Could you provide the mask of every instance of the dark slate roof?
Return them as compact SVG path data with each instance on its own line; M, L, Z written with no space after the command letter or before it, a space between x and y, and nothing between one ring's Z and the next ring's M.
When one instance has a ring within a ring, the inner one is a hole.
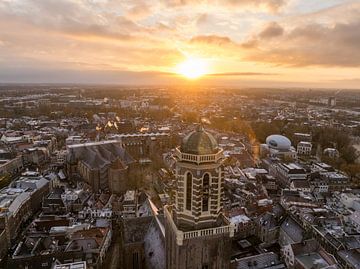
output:
M165 250L165 245L164 238L155 220L151 224L145 236L144 241L146 268L151 269L165 269L165 263L166 259Z
M240 269L255 268L285 268L285 265L280 262L277 254L273 253L274 252L270 252L268 253L264 253L257 255L241 258L243 259L235 260L232 265L232 268Z
M316 239L309 239L311 240L306 240L302 242L298 243L291 244L291 247L295 256L299 255L300 254L310 253L317 252L320 246Z
M110 164L118 159L122 161L126 165L130 164L130 163L134 162L133 158L129 155L125 149L121 146L119 142L114 142L112 143L102 143L84 144L83 146L73 147L69 148L68 161L71 162L82 161L90 167L95 168L101 168L105 166Z
M287 217L283 222L280 227L294 242L298 242L302 241L303 237L304 229L291 217Z
M198 155L215 154L218 150L218 145L216 140L209 132L205 131L203 127L199 125L196 129L187 135L183 140L181 146L181 152Z
M342 250L338 252L338 255L345 261L353 267L351 268L360 269L360 253L359 249L353 250Z
M343 241L347 248L348 249L360 249L360 239L358 235L353 235L355 236L347 236L342 238Z

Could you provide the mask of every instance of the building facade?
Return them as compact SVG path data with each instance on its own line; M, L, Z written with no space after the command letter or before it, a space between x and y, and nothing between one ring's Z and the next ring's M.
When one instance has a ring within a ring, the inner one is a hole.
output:
M304 155L308 156L311 155L312 147L312 143L306 141L302 141L297 144L297 154L300 155Z

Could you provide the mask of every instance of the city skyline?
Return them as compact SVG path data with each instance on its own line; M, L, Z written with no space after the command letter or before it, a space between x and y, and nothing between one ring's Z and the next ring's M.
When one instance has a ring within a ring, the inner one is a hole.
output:
M357 88L360 80L358 48L360 44L359 28L360 24L360 2L335 0L313 2L296 0L216 1L203 0L145 1L85 1L28 1L1 1L0 9L0 83L66 83L129 84L152 85L186 83L204 85L243 87L302 87ZM204 63L205 68L196 79L178 68L186 61Z

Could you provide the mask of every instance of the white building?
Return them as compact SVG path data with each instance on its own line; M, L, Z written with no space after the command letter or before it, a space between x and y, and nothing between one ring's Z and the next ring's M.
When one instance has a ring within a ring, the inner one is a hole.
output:
M306 180L307 176L305 169L298 164L296 163L276 163L272 165L271 166L269 170L270 174L282 182L284 185L289 186L292 181L297 180Z
M294 133L294 138L298 141L304 141L311 142L312 138L312 135L308 133L296 133L298 132Z
M104 218L108 219L112 218L113 212L111 208L100 208L102 209L94 208L85 208L85 209L79 212L79 218L86 218L90 216L93 218Z
M297 154L300 155L304 155L308 156L311 155L312 145L312 143L304 141L302 141L298 143L297 148Z
M261 144L260 147L260 154L263 156L268 154L272 157L276 157L285 159L289 159L296 160L297 158L297 153L295 149L291 144L291 142L287 137L280 135L271 135L266 138L266 144Z
M323 154L332 158L338 158L339 156L339 151L337 149L333 148L326 148L325 150L324 148Z

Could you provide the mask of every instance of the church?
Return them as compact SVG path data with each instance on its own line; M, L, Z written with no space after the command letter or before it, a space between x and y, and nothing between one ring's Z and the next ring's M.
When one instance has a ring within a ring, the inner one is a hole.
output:
M234 234L234 227L223 213L224 179L223 163L225 158L214 137L201 126L199 126L184 138L180 146L175 149L174 157L176 162L175 195L174 203L164 207L164 215L160 214L158 210L152 208L152 216L147 221L150 228L145 225L141 227L142 233L139 237L139 229L135 229L136 223L124 223L126 234L123 249L127 249L124 259L127 268L152 268L181 269L185 268L194 269L225 269L230 267L231 251L231 241Z

